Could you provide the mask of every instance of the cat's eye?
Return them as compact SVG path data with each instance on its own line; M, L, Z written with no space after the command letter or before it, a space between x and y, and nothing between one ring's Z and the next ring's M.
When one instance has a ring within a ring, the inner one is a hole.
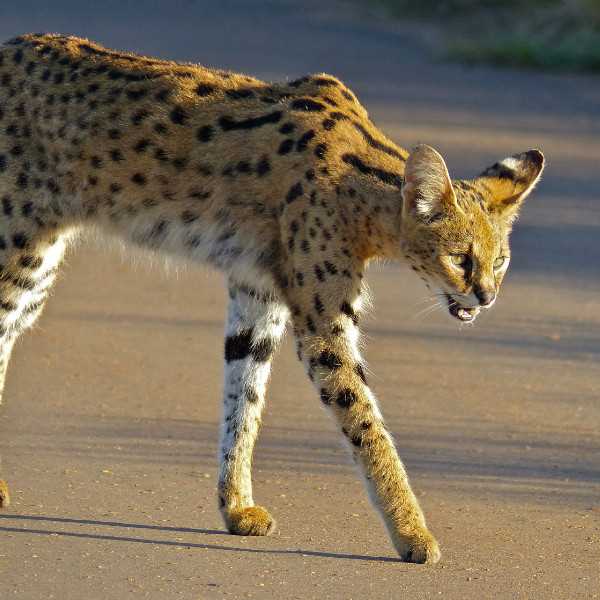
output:
M505 263L507 259L507 257L503 256L499 256L494 262L493 266L495 270L497 270L501 268Z
M466 254L455 254L450 256L451 261L453 265L457 267L466 268L470 260L468 255Z

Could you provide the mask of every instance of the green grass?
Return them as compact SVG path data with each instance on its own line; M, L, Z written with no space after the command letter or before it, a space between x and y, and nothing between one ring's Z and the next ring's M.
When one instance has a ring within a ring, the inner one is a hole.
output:
M562 70L600 72L600 0L426 0L371 0L393 15L424 20L435 25L444 35L447 56L468 63L486 63L518 67L533 67L551 70Z
M448 45L449 56L467 63L485 63L526 68L527 67L536 67L548 70L563 70L600 72L600 32L582 30L569 33L557 40L547 39L542 35L512 34L499 35L495 39L460 41L451 41Z

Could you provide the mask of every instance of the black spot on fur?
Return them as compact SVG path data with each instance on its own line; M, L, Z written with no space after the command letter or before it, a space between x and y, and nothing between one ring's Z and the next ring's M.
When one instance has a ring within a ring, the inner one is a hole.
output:
M206 125L199 128L197 132L197 139L201 142L205 143L209 141L213 138L214 134L214 128L210 125Z
M327 149L327 145L324 143L319 143L315 148L314 152L316 157L320 159L324 159Z
M346 301L341 304L340 308L341 312L347 316L352 320L355 325L358 325L359 320L358 316L353 309L350 304Z
M331 262L326 260L324 263L325 267L329 274L334 275L336 275L338 271L336 266L332 263ZM326 229L323 229L323 233L326 238L330 240L330 236L325 235L327 231Z
M251 166L249 162L247 161L239 161L237 165L236 164L236 169L239 173L243 174L247 174L251 172Z
M341 390L338 395L336 401L339 406L343 408L348 408L356 402L357 398L355 393L349 388L344 388L346 389Z
M225 342L225 360L228 362L245 359L250 354L251 350L252 337L253 329L242 330L239 334L232 336L227 336Z
M259 162L256 168L257 174L260 178L261 177L265 176L271 169L271 167L268 159L265 155Z
M143 174L139 173L136 173L131 177L131 181L136 184L140 186L142 186L146 184L146 178Z
M314 307L318 314L323 314L325 309L322 301L319 295L315 293L314 300Z
M157 92L154 97L157 101L162 102L166 102L170 94L170 90L166 89L162 89Z
M252 356L256 362L265 362L270 359L274 351L274 344L272 338L264 338L253 345L252 350Z
M518 173L514 170L500 163L496 163L484 171L479 177L496 177L502 179L507 179L515 181L519 181Z
M144 120L150 116L150 113L146 110L143 109L136 112L131 116L131 120L132 124L136 125L140 125Z
M325 110L326 106L318 102L309 98L302 98L294 100L291 104L291 109L294 110L300 111L319 112Z
M184 125L187 119L187 115L183 108L179 106L175 106L170 114L170 118L173 123L179 125Z
M118 80L124 77L125 74L121 71L116 69L111 69L108 73L109 80L110 79L114 81Z
M37 269L42 266L43 261L42 257L29 255L23 255L20 260L20 265L25 268L28 268L33 270Z
M110 156L112 161L117 162L123 161L124 157L122 153L119 149L114 149L110 151Z
M190 224L197 220L199 218L198 215L190 211L186 210L181 213L181 219L184 224Z
M356 435L351 438L351 442L354 446L359 447L362 445L362 439L360 435Z
M16 181L17 185L20 189L26 189L28 186L29 180L27 175L25 172L21 172L17 177Z
M292 123L288 122L284 124L279 128L280 132L285 135L289 134L293 132L296 126Z
M3 212L5 216L10 217L12 216L13 212L13 205L9 197L5 195L2 199Z
M191 198L198 200L204 200L208 199L211 195L211 191L202 191L194 190L189 192L188 196Z
M383 152L389 155L404 161L407 157L394 148L384 143L377 140L366 130L362 124L354 122L354 127L359 131L370 146Z
M246 388L245 391L244 395L247 402L254 404L258 402L259 398L258 394L255 390L251 388Z
M140 139L133 147L134 151L138 153L141 153L145 151L150 145L151 144L150 140L146 139Z
M155 223L150 231L149 235L150 239L163 237L166 233L169 225L168 221L160 220Z
M11 312L17 309L17 305L15 303L5 300L1 301L0 302L0 308L5 311L7 312Z
M323 388L321 388L320 393L320 397L323 404L327 405L331 405L333 401L333 398L331 394L327 389Z
M189 161L185 158L178 157L173 159L172 163L175 168L179 171L180 171L184 170L188 162Z
M335 121L350 120L350 117L343 113L338 111L335 111L329 114L330 118L334 119Z
M296 145L296 149L299 153L307 149L308 144L315 136L314 130L309 130L301 136Z
M148 93L147 89L142 88L140 89L135 89L127 90L126 95L128 99L134 101L138 101L145 97Z
M367 385L367 382L366 377L363 366L361 364L357 364L354 369L356 373L364 384Z
M157 148L154 152L154 158L162 162L166 162L168 161L168 157L165 151L161 148Z
M331 370L335 370L341 368L342 362L340 358L335 354L328 350L325 350L320 353L318 360L319 364Z
M309 314L306 319L307 328L310 333L315 334L317 330L313 319Z
M339 86L339 82L333 79L331 79L323 77L313 78L313 82L317 85L321 87L332 86L337 87Z
M93 168L101 168L103 163L101 159L97 156L92 156L90 159L90 163Z
M295 200L303 194L303 189L302 185L299 181L291 187L286 196L286 200L288 204Z
M23 249L25 248L28 242L28 239L24 232L17 232L19 233L15 233L12 237L12 240L13 244L16 248Z
M289 86L296 88L301 86L302 84L308 82L306 81L310 81L308 76L304 76L302 77L297 79L290 82Z
M226 95L230 98L235 100L239 99L243 99L247 98L254 97L254 92L249 89L235 89L226 91Z
M248 130L264 126L264 125L276 123L280 121L283 113L281 111L277 111L264 115L239 121L235 121L233 118L226 116L219 118L219 124L224 131L241 130Z
M283 155L288 154L292 149L294 145L294 140L292 139L287 139L283 141L282 141L278 149L278 154Z
M214 90L214 86L207 84L202 83L197 86L196 91L197 95L202 97L210 95Z
M24 217L30 217L33 211L33 203L29 201L22 204L21 208L21 212Z
M402 186L403 180L401 176L379 168L370 166L366 164L356 155L347 153L342 156L342 160L355 168L363 174L372 176L389 185L396 186L399 190Z
M22 289L30 291L35 289L36 285L35 281L28 277L18 276L20 277L15 277L11 279L11 283L15 286Z

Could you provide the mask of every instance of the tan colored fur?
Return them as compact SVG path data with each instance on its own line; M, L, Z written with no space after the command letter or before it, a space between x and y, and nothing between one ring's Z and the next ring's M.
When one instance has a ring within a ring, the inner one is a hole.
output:
M370 121L365 109L340 81L328 75L309 76L290 83L269 84L248 76L111 51L84 39L51 35L29 35L10 41L0 51L0 198L2 202L0 286L1 368L5 369L15 337L38 317L70 234L91 227L142 247L193 262L210 264L228 274L231 301L225 343L225 381L219 485L220 508L230 532L247 535L267 535L275 522L252 498L251 469L253 446L259 431L271 359L289 317L293 326L299 355L325 406L337 420L401 557L414 562L436 562L441 554L430 532L366 379L359 347L359 316L364 303L363 274L369 261L379 258L407 260L432 289L446 297L451 314L476 314L482 290L495 295L506 270L493 267L499 256L508 256L508 236L514 215L540 175L544 163L540 153L532 150L497 164L473 181L451 181L441 155L424 145L411 155L386 138ZM455 267L452 255L468 256L471 271ZM0 481L0 504L9 502L7 488Z

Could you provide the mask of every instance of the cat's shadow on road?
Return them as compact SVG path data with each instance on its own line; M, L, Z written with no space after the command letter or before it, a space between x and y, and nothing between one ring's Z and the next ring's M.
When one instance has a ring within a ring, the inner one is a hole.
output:
M218 544L177 541L166 539L152 539L148 538L85 532L86 531L67 531L48 529L39 529L28 526L18 527L0 525L0 531L33 535L56 536L70 538L149 544L163 546L173 546L185 548L277 555L295 555L312 557L380 562L402 562L399 558L350 554L298 549L276 549L248 548ZM14 521L18 523L26 523L39 522L47 524L66 524L84 526L125 528L139 530L151 530L168 533L186 533L200 535L219 535L225 537L232 537L226 531L218 530L172 527L168 526L82 519L33 515L2 514L0 523Z

